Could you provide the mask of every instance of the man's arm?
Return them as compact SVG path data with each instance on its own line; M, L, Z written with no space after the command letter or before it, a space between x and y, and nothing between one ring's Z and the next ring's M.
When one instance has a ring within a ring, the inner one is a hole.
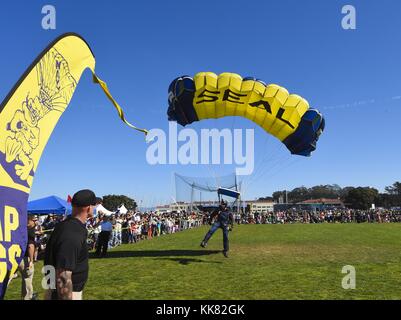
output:
M97 228L102 222L102 219L98 219L96 223L96 220L93 226L93 228Z
M28 246L28 254L29 262L32 263L33 263L34 259L35 247L35 245L31 243Z
M57 269L56 272L56 282L58 298L61 300L72 300L73 285L72 282L72 271L64 269Z
M214 210L209 217L210 224L212 222L215 217L219 214L219 210Z
M229 217L229 221L231 228L232 231L234 224L234 216L232 212L230 212Z

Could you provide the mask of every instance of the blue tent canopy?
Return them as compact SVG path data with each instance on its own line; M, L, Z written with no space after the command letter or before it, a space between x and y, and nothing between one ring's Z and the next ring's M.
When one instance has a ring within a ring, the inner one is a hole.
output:
M56 196L50 196L44 198L35 200L28 202L28 214L41 215L51 214L62 215L66 214L71 214L72 209L70 204L66 201Z

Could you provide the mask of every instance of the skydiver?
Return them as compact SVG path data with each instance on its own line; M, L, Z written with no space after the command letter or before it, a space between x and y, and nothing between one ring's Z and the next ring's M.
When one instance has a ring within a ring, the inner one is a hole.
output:
M233 227L234 220L232 212L227 208L227 202L222 201L219 207L219 210L214 211L211 215L210 220L211 218L211 222L216 215L218 217L206 235L201 243L201 247L205 248L209 239L210 239L217 229L221 228L223 232L223 253L226 258L228 258L229 245L229 241L228 236L229 231L232 231Z

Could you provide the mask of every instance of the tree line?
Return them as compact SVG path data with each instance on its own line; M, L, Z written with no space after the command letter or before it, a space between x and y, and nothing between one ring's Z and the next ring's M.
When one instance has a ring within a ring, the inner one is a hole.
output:
M137 206L137 204L135 200L127 196L123 195L104 195L102 199L102 203L104 207L108 209L108 210L115 211L123 204L129 210L136 210Z
M342 188L338 184L328 185L319 185L308 188L304 186L298 187L290 191L283 190L274 192L271 196L262 197L257 200L261 200L280 202L280 200L295 204L306 200L323 198L330 199L340 199L347 207L355 209L370 209L373 203L377 207L391 208L392 207L401 207L401 182L396 182L389 186L385 187L385 192L381 193L376 189L372 187L352 187L350 186ZM136 200L124 195L105 195L103 198L103 204L108 210L115 211L123 203L128 210L135 210L137 206Z
M372 187L352 187L350 186L342 188L338 184L328 185L320 185L309 188L302 186L289 191L284 190L274 192L272 197L268 197L258 198L261 200L273 199L275 202L286 201L289 203L298 203L306 200L323 198L332 199L340 199L347 207L355 209L369 209L373 203L377 207L382 207L386 208L395 207L401 207L401 182L396 182L389 186L385 187L385 192L381 193L376 189Z

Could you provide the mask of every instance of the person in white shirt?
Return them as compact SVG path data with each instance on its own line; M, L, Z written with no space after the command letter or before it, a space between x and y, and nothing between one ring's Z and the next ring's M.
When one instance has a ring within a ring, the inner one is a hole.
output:
M136 234L137 238L137 241L141 240L142 230L142 223L139 221L137 224Z
M167 220L168 224L168 232L169 234L173 233L173 228L174 224L171 218L170 218Z
M115 229L116 237L116 241L115 245L121 245L122 243L122 228L123 218L122 220L121 215L118 215L116 219Z

